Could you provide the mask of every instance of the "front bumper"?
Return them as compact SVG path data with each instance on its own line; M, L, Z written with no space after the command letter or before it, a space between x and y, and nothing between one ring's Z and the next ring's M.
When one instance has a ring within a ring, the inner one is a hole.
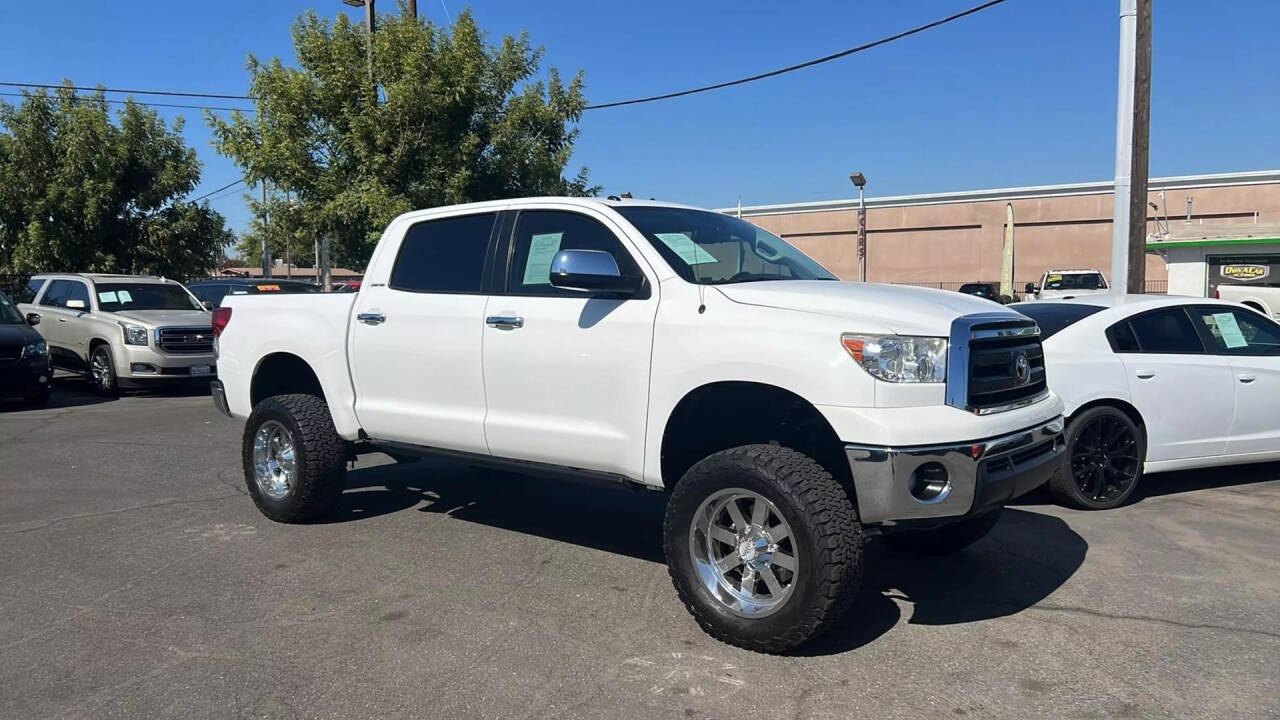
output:
M27 358L11 363L0 363L0 399L11 397L32 397L51 392L53 375L48 355L33 358Z
M216 357L213 353L183 354L165 353L150 345L146 346L115 344L113 348L116 374L122 386L131 387L143 386L158 382L181 380L207 380L216 376Z
M846 444L861 522L871 524L910 521L950 520L982 514L1042 485L1061 470L1065 448L1062 417L1015 432L988 439L954 444L897 448Z

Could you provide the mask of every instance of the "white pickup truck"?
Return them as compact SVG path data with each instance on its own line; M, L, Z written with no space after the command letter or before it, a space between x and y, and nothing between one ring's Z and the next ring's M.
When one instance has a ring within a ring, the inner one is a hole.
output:
M272 520L296 523L328 512L342 490L348 460L363 451L384 451L395 457L444 455L475 464L598 478L669 493L663 547L678 595L705 631L727 642L759 651L787 651L832 626L848 607L859 585L864 537L877 534L899 547L934 553L957 551L990 531L1004 503L1044 483L1062 467L1062 402L1047 388L1038 329L1030 319L975 297L925 289L844 283L782 239L728 215L671 204L625 200L538 198L480 203L408 213L394 220L382 235L357 294L230 297L213 313L218 355L214 402L227 415L246 420L242 451L247 487L259 509Z
M1257 285L1236 285L1218 284L1214 292L1215 298L1241 303L1254 309L1273 319L1280 320L1280 287Z

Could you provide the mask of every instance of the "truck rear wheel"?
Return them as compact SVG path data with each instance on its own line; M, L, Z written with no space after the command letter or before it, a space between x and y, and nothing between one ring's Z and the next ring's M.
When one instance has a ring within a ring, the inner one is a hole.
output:
M958 552L984 537L993 529L1000 517L1002 508L998 508L978 516L953 522L934 528L911 529L888 532L883 536L886 542L897 549L927 555L945 555Z
M291 394L269 397L255 406L246 424L242 442L242 459L248 490L259 510L271 520L289 523L303 522L328 514L342 491L346 473L345 442L336 432L327 405L323 399L312 395Z
M723 642L759 652L783 652L800 646L835 624L851 604L860 582L862 537L860 524L847 494L826 469L802 453L775 445L748 445L716 453L695 464L678 483L670 499L664 523L664 548L670 573L678 595L704 631Z

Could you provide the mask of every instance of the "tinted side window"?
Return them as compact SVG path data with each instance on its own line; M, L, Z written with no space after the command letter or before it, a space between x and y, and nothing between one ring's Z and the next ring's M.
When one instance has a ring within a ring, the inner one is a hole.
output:
M1139 352L1139 347L1134 333L1127 320L1114 326L1108 331L1108 335L1113 351L1120 353L1134 353Z
M44 306L59 307L64 307L68 292L70 291L71 282L66 280L53 280L41 301L40 305Z
M1280 326L1257 313L1220 307L1201 307L1193 310L1193 315L1203 326L1207 334L1210 350L1213 354L1251 356L1272 355L1280 354Z
M1200 338L1185 311L1180 307L1176 307L1148 313L1134 317L1129 321L1141 352L1146 353L1199 353L1204 351Z
M389 286L394 289L414 292L472 294L481 293L484 263L496 212L421 222L410 227L400 247L391 275Z
M550 267L555 256L562 250L596 250L609 252L614 258L622 275L628 277L638 277L640 272L632 257L613 233L597 220L577 213L558 211L522 211L517 220L508 281L508 292L519 295L568 295L582 297L583 293L555 287L550 284Z
M19 303L33 303L40 289L46 281L42 279L31 279L20 293L16 302Z

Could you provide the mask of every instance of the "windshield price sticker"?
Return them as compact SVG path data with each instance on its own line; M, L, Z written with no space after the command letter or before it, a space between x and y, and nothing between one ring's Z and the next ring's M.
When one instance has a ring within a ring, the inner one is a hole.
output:
M118 302L117 297L117 291L107 291L105 292L98 292L99 303L113 303Z
M1225 344L1228 349L1247 347L1248 343L1243 334L1233 313L1214 313L1212 316Z
M714 256L696 244L687 233L655 233L653 234L679 256L687 265L708 264L719 262Z
M550 269L554 258L559 251L563 232L542 234L534 234L531 239L523 280L523 285L546 285L550 283Z

